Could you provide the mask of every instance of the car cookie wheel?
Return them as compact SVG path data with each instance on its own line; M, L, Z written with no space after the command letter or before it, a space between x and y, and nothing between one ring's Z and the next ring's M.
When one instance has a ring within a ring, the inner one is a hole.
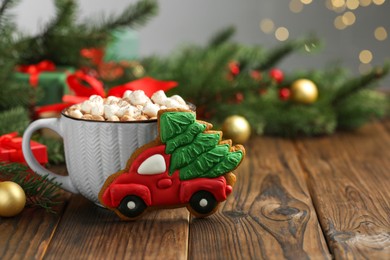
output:
M188 208L191 213L198 217L205 217L210 215L215 212L218 207L219 204L213 195L213 194L207 191L202 190L195 193L191 198L189 202Z
M133 218L137 217L143 213L147 207L147 206L143 200L139 197L134 195L129 195L122 199L121 203L118 207L118 211L125 216L129 218Z

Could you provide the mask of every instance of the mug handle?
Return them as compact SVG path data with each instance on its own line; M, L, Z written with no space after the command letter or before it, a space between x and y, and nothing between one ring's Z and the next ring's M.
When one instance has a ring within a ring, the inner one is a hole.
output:
M40 119L33 122L28 126L24 133L22 141L22 148L24 157L28 165L33 171L42 176L47 175L56 179L54 180L60 184L61 184L61 188L73 193L79 193L75 186L73 184L69 176L62 176L50 171L39 164L35 158L31 150L30 140L33 133L37 130L43 128L48 128L56 132L61 136L63 136L60 126L60 118L48 118L46 119Z

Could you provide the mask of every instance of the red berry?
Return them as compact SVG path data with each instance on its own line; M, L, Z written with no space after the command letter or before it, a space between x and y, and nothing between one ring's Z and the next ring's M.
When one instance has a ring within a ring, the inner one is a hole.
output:
M274 69L276 68L272 69L271 69L269 73L269 76L277 82L275 83L279 83L279 84L283 81L284 77L284 72L279 69Z
M279 98L282 100L288 100L290 96L290 89L288 88L283 88L279 90Z
M252 70L250 73L250 75L254 80L259 81L261 80L262 76L261 72L256 70Z
M236 103L241 103L244 99L244 95L240 92L239 92L235 94L235 99Z
M233 76L237 76L240 72L240 70L239 63L234 61L233 61L229 63L229 68L230 72Z

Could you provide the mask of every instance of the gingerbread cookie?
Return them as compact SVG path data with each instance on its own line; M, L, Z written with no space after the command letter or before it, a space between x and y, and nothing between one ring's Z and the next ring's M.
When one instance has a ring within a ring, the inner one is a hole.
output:
M126 168L108 177L99 194L99 199L102 205L112 210L121 218L125 220L131 220L137 218L150 207L162 207L166 208L186 206L191 213L198 217L205 217L214 213L217 209L219 204L224 201L232 191L236 178L232 171L238 167L245 155L245 148L241 145L232 146L230 139L222 142L222 131L211 131L212 125L206 122L196 120L195 114L192 110L172 109L160 110L157 115L159 136L153 141L137 149L128 160Z

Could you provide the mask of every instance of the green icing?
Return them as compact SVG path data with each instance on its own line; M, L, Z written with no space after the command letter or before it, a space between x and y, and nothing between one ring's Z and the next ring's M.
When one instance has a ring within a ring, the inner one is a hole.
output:
M190 112L166 112L161 115L159 120L160 132L160 137L162 142L165 143L169 140L185 132L188 127L196 121L195 114Z
M231 152L227 155L225 159L218 164L212 169L207 173L207 176L200 176L203 177L217 177L226 173L230 172L236 168L242 160L243 159L243 155L242 151L234 151L236 152Z
M192 143L188 142L190 144L183 146L178 147L172 154L170 168L170 175L176 170L182 168L187 165L194 161L197 157L213 148L219 143L220 137L220 133L199 133L195 138Z
M195 122L188 127L184 133L175 137L174 137L166 142L166 153L168 154L172 154L177 148L191 143L197 135L201 133L206 129L206 125L196 122Z
M199 156L191 163L180 170L180 179L184 180L191 179L207 175L207 172L224 159L229 152L229 145L219 145L209 151L204 153Z

